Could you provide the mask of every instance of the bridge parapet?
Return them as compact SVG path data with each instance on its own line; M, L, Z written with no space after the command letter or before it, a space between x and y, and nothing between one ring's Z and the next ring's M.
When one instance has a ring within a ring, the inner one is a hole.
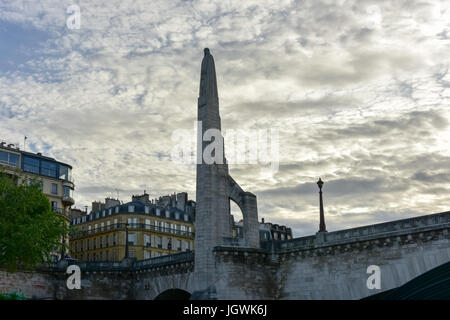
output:
M39 270L66 271L67 266L72 265L78 265L82 271L126 271L130 272L137 271L142 271L150 269L161 268L167 266L171 266L179 264L193 264L194 260L194 251L188 251L180 253L151 258L143 260L134 260L117 262L107 261L77 261L73 260L60 262L57 264L49 267L45 266L38 267Z
M349 229L325 233L318 235L296 238L285 241L271 241L263 243L262 247L273 252L283 252L295 250L304 250L332 246L351 244L357 242L367 242L379 240L380 243L387 243L400 242L405 243L412 242L414 238L419 238L423 240L429 240L441 233L447 235L450 228L450 211L440 213L377 224ZM388 239L389 237L393 240L382 241L382 239Z

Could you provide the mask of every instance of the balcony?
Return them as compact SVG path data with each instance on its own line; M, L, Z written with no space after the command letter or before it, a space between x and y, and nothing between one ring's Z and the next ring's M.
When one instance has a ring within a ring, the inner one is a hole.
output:
M69 211L67 211L62 208L52 208L52 211L60 214L68 218L69 216Z
M66 206L70 206L74 204L75 202L73 198L67 195L63 195L62 199L62 203Z
M128 229L135 229L145 231L149 230L160 233L171 234L175 234L181 236L181 237L194 238L195 234L194 232L182 231L174 229L139 223L134 224L128 224ZM103 233L108 231L108 228L103 227L99 227L91 230L81 230L74 234L72 238L78 238L83 237L90 234ZM118 230L125 231L125 223L116 223L118 224L113 224L109 226L111 230Z

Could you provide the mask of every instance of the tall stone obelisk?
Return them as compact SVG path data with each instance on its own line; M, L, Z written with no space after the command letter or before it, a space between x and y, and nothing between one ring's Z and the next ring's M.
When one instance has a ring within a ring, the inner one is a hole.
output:
M191 299L213 299L217 297L216 290L222 275L217 274L216 263L214 255L214 247L226 245L227 240L232 237L232 224L230 212L230 200L234 201L241 209L244 221L243 230L243 237L237 240L240 246L259 248L259 228L256 196L249 192L244 191L234 179L229 175L228 166L225 156L224 143L221 131L221 121L219 113L219 104L217 84L214 60L209 49L205 48L201 68L200 87L198 103L197 171L196 192L195 243L195 268L194 272L195 284L195 290L192 294Z
M203 141L204 133L210 129L221 130L221 121L219 113L219 104L217 84L214 60L208 49L205 48L201 68L200 88L198 102L198 121L199 121L197 147L196 205L195 232L195 272L196 286L202 290L208 290L208 286L214 283L216 277L215 270L215 262L213 252L214 247L223 244L223 237L231 237L230 208L228 193L228 167L224 155L222 160L212 164L205 163L205 149L212 141ZM219 139L223 140L221 133Z

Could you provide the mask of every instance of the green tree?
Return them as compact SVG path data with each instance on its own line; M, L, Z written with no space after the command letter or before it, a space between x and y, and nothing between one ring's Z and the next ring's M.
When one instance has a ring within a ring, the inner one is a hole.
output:
M67 239L69 228L63 217L52 211L50 203L48 199L41 190L40 185L40 181L34 180L29 184L25 183L26 180L17 173L18 177L12 177L0 172L0 266L6 268L10 271L14 271L19 268L26 269L30 269L40 264L51 262L51 254L65 249L66 245L61 241L64 236Z

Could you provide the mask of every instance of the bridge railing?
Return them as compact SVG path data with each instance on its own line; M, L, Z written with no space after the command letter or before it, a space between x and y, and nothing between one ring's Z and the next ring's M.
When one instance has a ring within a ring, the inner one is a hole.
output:
M89 261L67 260L63 263L60 261L54 264L48 266L44 265L38 267L38 269L65 270L68 266L73 265L79 266L81 270L86 271L129 271L140 270L154 267L194 261L194 251L187 251L181 253L173 254L141 260L131 260L131 262L121 261Z
M155 266L160 265L166 265L178 263L189 262L194 261L194 251L187 251L181 253L173 254L157 257L147 259L143 260L139 260L134 263L134 268L139 269L144 269Z
M360 227L325 233L324 236L324 244L341 243L350 242L354 240L361 240L392 235L393 234L407 234L411 232L434 228L445 227L446 225L450 225L450 211L440 213L416 217L383 223ZM300 237L285 241L274 241L263 244L267 247L271 246L275 249L283 249L304 248L313 247L317 244L316 240L317 236Z

